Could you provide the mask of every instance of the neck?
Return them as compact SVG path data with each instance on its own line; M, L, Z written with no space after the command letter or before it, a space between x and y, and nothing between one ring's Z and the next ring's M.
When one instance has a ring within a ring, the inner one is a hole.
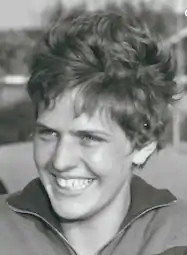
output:
M71 223L62 223L62 228L65 235L69 242L72 246L76 250L78 254L85 255L83 254L89 255L95 254L114 237L119 230L122 222L127 214L130 204L131 197L130 196L130 181L128 180L119 193L115 199L108 205L104 208L97 215L93 216L88 219L79 221L75 221Z

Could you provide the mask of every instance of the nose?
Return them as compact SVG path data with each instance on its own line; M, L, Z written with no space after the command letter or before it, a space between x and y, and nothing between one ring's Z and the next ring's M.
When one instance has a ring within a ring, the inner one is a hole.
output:
M72 169L76 167L78 163L79 153L79 151L75 142L71 141L68 139L63 138L58 142L53 155L52 161L52 165L55 170L60 171L67 171Z

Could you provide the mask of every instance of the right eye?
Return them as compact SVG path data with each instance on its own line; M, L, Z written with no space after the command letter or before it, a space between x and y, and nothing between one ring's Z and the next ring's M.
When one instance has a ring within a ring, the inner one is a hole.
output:
M47 141L56 140L57 136L58 138L58 133L56 131L49 129L45 129L41 128L43 129L36 129L36 132L35 133L38 138L42 140Z

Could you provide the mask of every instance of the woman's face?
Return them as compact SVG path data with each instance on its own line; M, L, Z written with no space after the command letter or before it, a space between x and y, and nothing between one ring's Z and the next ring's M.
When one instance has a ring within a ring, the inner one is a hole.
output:
M74 109L74 97L72 93L68 92L57 100L54 108L45 110L40 113L37 122L36 132L34 142L34 156L41 180L48 194L53 208L59 216L68 219L83 219L95 215L105 209L124 203L126 193L129 188L131 177L131 162L133 154L131 151L131 145L122 129L105 114L98 111L90 118L85 112L75 118Z

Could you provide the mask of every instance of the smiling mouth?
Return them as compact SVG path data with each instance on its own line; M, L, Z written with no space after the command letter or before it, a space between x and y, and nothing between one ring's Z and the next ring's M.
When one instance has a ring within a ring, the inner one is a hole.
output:
M72 191L82 190L90 186L94 180L95 179L85 179L87 178L82 179L78 178L79 179L65 179L60 177L56 177L56 181L57 183L60 188L65 190Z

